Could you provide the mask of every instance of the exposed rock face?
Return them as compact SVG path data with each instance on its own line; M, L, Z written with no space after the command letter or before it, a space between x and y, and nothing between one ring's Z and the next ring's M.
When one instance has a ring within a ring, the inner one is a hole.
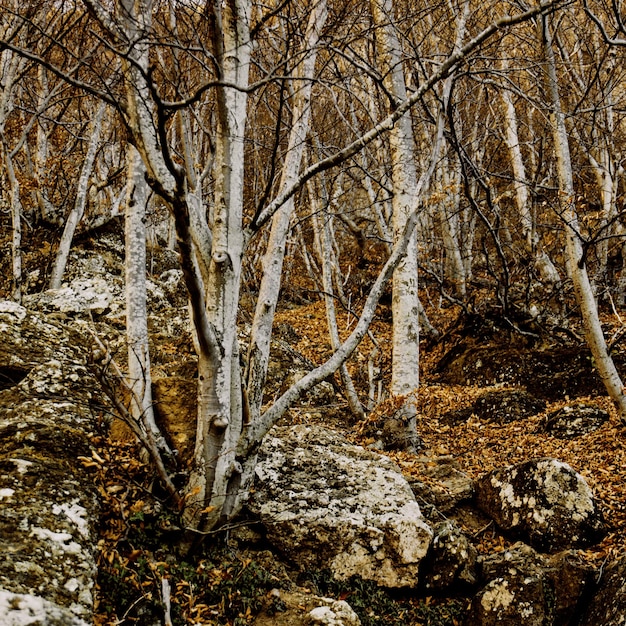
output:
M626 557L622 557L619 561L614 563L606 569L601 578L599 588L581 622L579 626L623 626L626 622Z
M578 546L587 546L597 542L603 534L604 528L602 517L592 493L583 477L566 464L554 459L545 458L532 460L488 473L479 479L476 484L478 506L504 530L512 532L537 549L547 551Z
M1 302L0 307L0 373L8 372L0 398L0 555L0 623L77 624L90 619L93 608L92 592L96 570L94 554L98 508L96 494L90 478L81 464L80 457L92 457L87 434L93 432L95 419L91 409L92 391L97 386L86 368L87 351L81 338L55 323L44 321L11 302ZM43 611L48 616L47 620L27 621L25 616ZM74 622L66 615L77 616ZM18 614L23 621L16 622Z
M87 622L76 616L69 610L34 595L18 594L5 591L0 589L0 618L3 626L25 626L29 625L44 626L87 626Z
M319 427L301 425L289 428L275 428L263 443L256 472L257 476L251 507L259 514L270 541L300 568L329 568L336 578L342 580L357 575L386 587L416 587L419 566L428 549L433 532L423 518L419 507L407 483L396 466L389 459L350 444L336 432Z
M513 626L530 624L540 626L547 624L563 625L570 624L572 619L579 615L581 599L593 583L594 570L572 552L568 551L559 553L551 557L543 557L527 545L518 544L511 549L484 557L481 561L482 578L487 583L474 598L466 623L470 626L506 625Z
M545 430L553 436L562 439L571 439L585 435L598 429L609 419L609 414L605 411L593 405L582 403L577 403L572 405L568 405L560 409L549 414L545 426Z

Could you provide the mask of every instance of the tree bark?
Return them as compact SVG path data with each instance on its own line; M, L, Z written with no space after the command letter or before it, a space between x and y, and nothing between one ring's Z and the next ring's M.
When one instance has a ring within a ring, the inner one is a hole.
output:
M74 205L66 221L49 282L49 289L60 289L71 248L72 241L78 224L83 217L88 197L88 189L89 181L93 171L102 129L102 124L106 106L104 102L100 102L92 123L89 127L89 141L88 148L78 181Z
M559 187L559 207L564 227L566 262L569 276L573 283L576 299L580 308L586 339L594 359L595 365L609 395L616 406L623 422L626 422L626 397L621 379L607 348L600 321L597 306L586 269L584 254L581 243L575 201L575 193L568 137L565 125L565 117L562 111L552 39L547 18L542 16L538 22L540 31L539 36L544 51L546 85L551 109L552 133L556 153Z
M291 218L295 207L294 198L290 197L274 215L266 252L262 262L263 272L251 333L246 379L249 405L253 417L260 415L269 359L270 345L274 316L280 290L286 244ZM292 121L287 150L280 183L280 191L291 185L298 177L301 166L306 137L308 133L311 113L311 93L317 55L317 45L327 17L326 0L317 0L312 8L303 42L304 59L295 67L294 74L296 80L292 86L294 90Z

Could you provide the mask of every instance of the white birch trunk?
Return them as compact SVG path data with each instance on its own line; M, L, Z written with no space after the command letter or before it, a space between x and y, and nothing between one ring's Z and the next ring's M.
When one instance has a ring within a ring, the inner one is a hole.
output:
M88 148L78 181L74 205L66 221L49 282L49 289L60 289L71 248L72 241L78 224L83 216L87 202L89 181L93 171L96 156L99 145L102 128L102 124L106 106L104 102L101 102L89 128L89 141Z
M504 88L501 93L504 106L506 134L505 138L511 161L514 179L514 186L516 202L520 217L526 250L532 259L541 279L545 283L554 285L561 281L558 271L545 251L540 248L538 238L535 230L529 195L525 168L520 145L516 112L510 92Z
M191 526L201 529L225 522L239 510L245 494L239 487L251 477L251 466L242 467L234 456L243 425L243 406L238 347L237 322L243 241L244 138L247 115L247 88L251 48L249 33L250 3L246 0L228 0L213 8L216 26L213 43L224 82L244 88L221 87L217 91L216 185L211 258L206 286L206 319L217 340L220 354L200 353L199 361L198 419L195 450L186 506L186 519Z
M446 159L442 159L440 184L443 186L441 194L443 198L439 204L442 233L442 242L446 257L445 259L444 274L454 291L454 295L464 299L467 293L465 269L460 243L461 230L460 223L460 174L457 162L454 167Z
M334 298L332 260L332 247L330 231L330 215L323 211L313 184L309 180L309 200L312 205L312 217L317 236L319 238L322 255L321 259L323 288L326 312L327 323L332 351L340 350L341 344L337 323ZM362 419L366 416L363 407L359 399L351 377L345 362L340 366L339 371L350 410L356 419Z
M413 232L408 242L406 254L393 273L392 298L392 316L393 324L392 347L392 369L391 392L393 396L409 396L415 393L419 385L419 309L417 248L416 233ZM405 228L408 219L417 204L418 194L414 144L410 113L406 112L390 130L390 153L394 195L392 201L393 212L392 221L393 238L395 242ZM382 71L386 78L387 89L397 101L405 101L407 94L403 66L403 55L394 25L394 9L392 0L373 0L372 5L373 18L380 29L380 54ZM410 450L415 448L418 442L416 423L416 410L414 400L407 397L403 407L394 417L395 428L398 432L398 439L404 440L403 446Z
M0 92L0 141L2 145L6 175L8 180L8 202L10 209L12 228L12 241L11 245L12 265L12 299L21 305L22 295L22 269L21 232L22 209L20 197L20 186L15 171L13 160L13 154L7 142L4 131L7 119L13 108L12 100L16 74L18 69L22 65L22 60L8 51L3 51L0 55L3 88Z
M546 83L552 114L552 130L557 159L559 186L559 205L565 229L566 259L568 273L573 283L577 302L580 308L586 339L594 359L595 365L609 395L617 407L622 421L626 421L626 398L622 382L607 348L598 314L597 306L586 269L582 248L579 237L578 222L575 204L575 194L568 137L565 125L565 118L562 111L551 35L546 17L542 16L539 21L540 37L543 46L545 59Z
M128 168L127 191L125 222L125 277L126 299L126 332L128 352L128 387L131 392L130 403L130 412L133 418L148 431L160 450L169 454L170 450L164 440L155 421L153 406L151 371L148 336L146 280L146 231L145 220L148 197L148 188L145 179L145 168L139 154L130 145L127 158Z
M248 360L247 382L249 406L253 418L260 414L269 358L271 333L280 289L287 238L290 222L295 206L293 196L274 215L266 253L263 259L263 273L252 327ZM303 49L307 51L303 61L295 69L295 77L301 79L294 82L294 90L292 123L284 166L281 177L280 190L285 189L297 179L301 166L306 137L308 132L311 109L310 103L312 84L317 56L317 44L327 16L326 0L317 0L312 9L304 39Z
M5 167L9 183L9 192L12 227L12 242L11 246L12 256L12 299L19 304L21 304L22 298L22 262L21 239L22 231L21 227L22 213L22 207L20 197L20 185L16 176L12 156L8 150L4 141L4 136L2 133L2 141L4 150L5 162Z

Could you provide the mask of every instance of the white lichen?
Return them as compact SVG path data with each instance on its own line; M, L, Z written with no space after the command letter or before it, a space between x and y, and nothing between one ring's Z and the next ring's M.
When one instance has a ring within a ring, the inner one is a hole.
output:
M18 474L23 475L29 471L29 467L33 465L33 462L23 459L15 458L11 458L10 461L14 463L16 467Z
M89 537L89 529L87 520L85 519L87 512L85 508L81 506L76 501L71 504L65 503L53 505L52 510L55 515L63 514L75 525L82 537L87 538Z
M483 594L481 600L481 604L485 611L494 612L501 608L504 609L508 608L514 600L514 594L508 588L508 581L501 578L498 578L491 582L488 589Z
M77 542L73 541L73 538L71 534L66 532L55 532L45 528L33 527L31 530L31 535L53 544L64 552L71 554L80 554L82 548Z

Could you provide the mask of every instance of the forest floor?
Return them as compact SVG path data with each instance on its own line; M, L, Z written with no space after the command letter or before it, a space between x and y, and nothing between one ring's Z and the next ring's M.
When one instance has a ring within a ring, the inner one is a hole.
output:
M597 568L626 553L626 433L612 405L600 387L591 396L561 395L548 400L545 410L523 420L504 423L484 421L473 415L461 421L450 420L450 415L470 407L477 398L489 391L502 390L506 385L462 385L443 382L437 368L443 356L458 342L459 309L453 307L428 310L432 321L445 339L423 342L419 390L417 397L419 434L425 447L416 456L405 452L388 452L406 476L427 483L433 480L427 469L441 457L453 458L457 467L474 479L490 470L537 457L552 457L567 463L584 476L600 503L609 531L602 542L581 553ZM110 626L125 615L125 623L142 623L135 606L157 601L162 595L161 584L164 577L172 581L172 610L185 620L178 623L249 624L263 605L271 588L286 584L287 577L296 578L279 556L257 546L252 552L233 549L234 544L211 538L204 554L182 568L163 547L176 536L175 520L154 500L151 473L141 462L133 445L103 440L98 481L110 504L103 528L100 562L101 569L98 624ZM336 429L356 444L368 446L374 443L376 427L391 409L392 403L384 401L362 422L353 421L343 396L336 394L334 401L321 405L310 402L294 408L282 423L313 423ZM331 346L321 338L326 337L325 312L322 302L285 306L277 315L278 334L289 340L291 348L316 365L328 356ZM464 599L436 599L413 596L402 598L385 598L374 617L364 619L363 624L427 624L431 626L460 624ZM573 439L558 439L542 431L547 414L574 400L587 402L608 412L611 419L595 432ZM359 390L367 397L367 367L374 361L384 382L389 383L390 357L387 350L378 350L368 337L351 362L350 369ZM490 523L483 526L459 521L482 555L504 550L514 543ZM389 311L383 306L371 331L379 346L390 346L391 330ZM355 590L310 583L317 591L337 594L355 601ZM486 342L496 347L511 346L511 334L495 332ZM339 320L343 333L348 333L353 322L343 313ZM569 388L589 390L589 381L570 381ZM522 340L510 353L514 359L526 349ZM612 332L619 326L619 321L608 316L607 329ZM267 388L270 395L281 390L279 381ZM567 374L568 362L563 361L561 371ZM516 367L516 363L501 363L502 367ZM369 604L375 591L368 589ZM173 351L161 345L167 354Z
M98 561L99 575L96 596L96 625L160 623L167 583L171 586L171 613L174 625L192 623L241 626L252 623L255 615L267 602L273 588L286 588L298 575L263 543L251 550L239 548L234 531L229 537L209 536L202 550L191 559L177 554L174 547L181 534L176 515L168 510L152 472L133 442L113 440L104 431L93 440L97 451L85 464L99 488L104 503ZM506 423L482 420L474 414L463 420L450 420L449 415L468 409L485 392L506 388L503 383L454 384L441 377L441 360L463 341L471 324L457 306L441 306L434 291L422 293L431 322L440 333L439 339L422 341L420 383L416 399L419 419L418 430L424 446L417 456L397 451L388 452L406 476L428 484L432 479L427 466L441 457L452 458L458 468L473 478L496 468L537 457L552 457L567 463L584 476L601 505L609 532L601 543L583 552L590 563L598 568L626 553L626 432L600 384L594 388L567 359L554 362L554 376L566 379L568 391L548 397L545 410L523 420ZM370 586L334 587L319 574L297 582L321 593L335 594L354 605L370 607L361 615L364 626L419 625L438 626L460 624L466 599L436 599L417 595L391 596ZM276 316L276 335L312 364L319 364L330 354L324 305L309 292L294 293L292 283ZM283 423L316 423L338 430L356 444L370 447L375 441L377 427L394 406L384 399L363 422L353 421L341 392L332 399L323 403L307 402L290 410ZM388 304L381 304L370 332L350 362L349 369L362 399L379 390L367 376L374 367L382 389L388 388L391 371L391 317ZM607 411L611 418L596 431L575 439L559 439L543 432L547 414L572 401L585 401ZM476 345L494 347L494 354L508 354L509 362L500 362L501 368L516 369L529 347L527 339L497 325L475 334ZM152 358L156 369L176 358L179 371L193 377L192 343L189 337L161 338L154 344ZM464 529L482 555L504 550L513 543L491 524L479 527L468 525ZM605 332L620 352L619 338L625 326L616 310L609 307L602 313ZM569 317L566 341L582 351L584 347L574 312ZM565 341L547 328L535 348L547 350ZM270 400L281 391L280 362L265 395ZM340 332L345 336L356 323L350 314L338 312ZM50 249L43 244L32 248L43 268ZM8 298L7 271L0 292ZM250 312L243 309L242 326L250 322ZM523 383L532 383L533 372L523 374Z

